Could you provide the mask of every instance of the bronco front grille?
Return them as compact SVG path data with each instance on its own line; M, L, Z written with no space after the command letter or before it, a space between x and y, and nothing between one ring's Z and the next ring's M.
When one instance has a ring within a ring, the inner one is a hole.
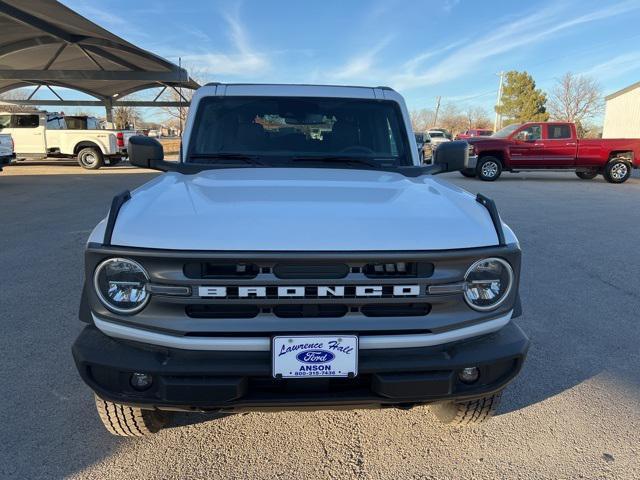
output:
M507 246L445 251L417 252L235 252L159 251L113 247L106 250L101 247L90 248L87 255L87 278L91 278L96 266L107 257L122 256L134 259L146 268L152 285L189 288L156 290L144 310L125 319L103 308L97 299L91 297L91 308L103 318L139 324L147 329L174 332L179 335L272 335L283 333L360 332L371 335L387 332L401 333L445 329L459 323L468 325L505 312L513 306L513 299L495 312L474 312L465 302L460 286L468 267L480 258L498 256L509 261L514 266L514 273L519 274L520 254L517 246ZM430 293L429 286L450 285L450 290Z

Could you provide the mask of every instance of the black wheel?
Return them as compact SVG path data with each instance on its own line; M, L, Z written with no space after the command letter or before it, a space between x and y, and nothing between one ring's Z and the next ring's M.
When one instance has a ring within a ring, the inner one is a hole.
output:
M497 180L500 176L502 171L502 167L501 162L498 158L490 156L485 156L480 159L476 168L476 173L479 178L484 181L493 181Z
M473 178L477 175L475 170L471 169L465 169L460 171L460 173L465 177L469 178Z
M619 157L613 157L604 168L603 175L606 181L610 183L620 184L625 182L631 175L631 167L627 159Z
M104 165L104 161L102 153L100 150L92 147L88 147L80 150L77 155L77 160L80 166L86 169L94 170L99 168Z
M143 436L159 432L167 423L169 418L167 413L154 410L144 410L139 408L126 406L103 400L96 396L95 399L97 409L100 419L107 430L114 435L119 436Z
M577 176L581 179L586 180L590 180L594 178L598 175L598 171L596 170L588 170L586 171L579 171L575 172Z
M501 391L495 394L474 400L459 402L451 402L433 405L430 407L432 411L441 422L449 425L466 426L482 423L490 419L495 413L500 403L502 393Z

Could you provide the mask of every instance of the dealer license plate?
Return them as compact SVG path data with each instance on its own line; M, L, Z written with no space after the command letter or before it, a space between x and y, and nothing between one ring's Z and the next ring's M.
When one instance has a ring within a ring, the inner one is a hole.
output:
M334 377L353 377L357 376L358 358L358 336L337 335L335 336L278 336L273 338L272 348L273 358L273 377L278 378Z

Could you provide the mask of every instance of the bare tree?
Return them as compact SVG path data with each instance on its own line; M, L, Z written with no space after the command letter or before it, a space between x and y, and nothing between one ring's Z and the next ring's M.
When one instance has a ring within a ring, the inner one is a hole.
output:
M171 127L178 129L185 124L189 109L189 105L196 90L185 88L179 88L167 87L161 95L159 100L170 101L185 104L183 106L167 107L161 107L159 110L166 115L167 119L166 124ZM207 73L196 67L182 64L182 67L186 69L189 73L191 78L201 85L207 84Z
M27 100L29 97L29 92L22 89L14 90L1 94L0 95L0 102L4 101L9 102L17 100ZM0 105L0 110L6 112L14 113L15 112L31 112L39 110L37 106L20 105L8 103Z
M482 128L489 128L492 126L492 122L487 112L483 107L477 106L471 106L465 110L465 115L467 124L465 129Z
M424 132L434 125L433 124L435 115L433 111L426 109L422 109L418 110L411 110L410 115L413 131L416 132Z
M436 127L441 127L446 129L453 135L467 129L468 122L466 117L455 104L449 103L442 106L440 110L440 113Z
M185 124L189 109L188 105L191 101L195 90L187 89L174 89L170 87L161 95L161 100L183 103L185 106L167 107L161 107L160 110L168 116L167 123L174 128L179 128L179 126Z
M438 123L434 125L435 116L434 112L428 109L412 110L410 114L413 130L416 132L422 132L432 128L444 128L454 135L462 131L472 128L485 128L490 127L492 123L485 109L479 106L470 106L463 111L456 105L452 103L448 103L441 106L438 118Z
M128 106L117 106L113 108L113 121L116 128L121 129L127 129L133 127L141 121L141 116L137 108Z
M552 119L561 121L574 122L579 125L587 122L602 112L603 108L603 98L600 85L591 77L575 75L569 72L557 81L556 85L552 91L549 99L548 108Z
M577 133L580 138L602 138L602 125L598 125L587 121L588 122L580 122L576 124Z

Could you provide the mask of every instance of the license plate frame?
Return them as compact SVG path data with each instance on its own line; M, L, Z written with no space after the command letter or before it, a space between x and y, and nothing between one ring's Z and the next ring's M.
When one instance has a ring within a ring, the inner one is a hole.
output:
M357 335L328 335L287 335L273 336L271 340L272 360L272 374L274 378L300 379L323 378L355 378L358 374L358 346L359 340Z

